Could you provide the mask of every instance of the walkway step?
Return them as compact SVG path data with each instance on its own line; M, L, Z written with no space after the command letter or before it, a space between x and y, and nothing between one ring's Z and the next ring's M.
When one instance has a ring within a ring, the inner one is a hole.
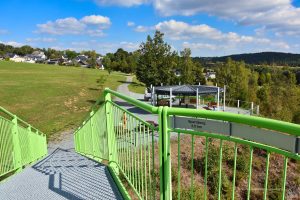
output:
M107 167L106 166L75 153L73 149L56 149L54 152L41 161L34 165L25 169L20 173L15 175L0 185L0 200L22 200L53 199L57 200L64 199L74 200L85 199L103 199L107 200L112 199L122 199L122 196L112 178Z

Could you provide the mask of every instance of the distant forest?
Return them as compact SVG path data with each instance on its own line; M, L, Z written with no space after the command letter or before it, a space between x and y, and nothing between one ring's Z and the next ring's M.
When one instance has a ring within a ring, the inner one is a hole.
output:
M296 67L300 67L300 54L285 53L277 52L262 52L260 53L253 53L241 54L231 55L219 57L194 57L194 60L199 61L205 65L206 64L220 62L224 62L230 57L232 60L237 61L243 61L247 64L262 65L266 65L285 66Z

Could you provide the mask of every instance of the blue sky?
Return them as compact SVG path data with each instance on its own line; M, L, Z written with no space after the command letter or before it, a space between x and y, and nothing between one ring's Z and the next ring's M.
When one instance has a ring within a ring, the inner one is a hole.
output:
M0 42L16 46L29 45L36 47L40 47L60 49L70 49L78 51L85 50L95 50L102 54L113 52L118 48L123 48L129 51L133 51L137 49L140 43L146 39L147 35L152 35L156 29L165 33L165 40L177 51L190 47L194 56L218 56L231 54L267 51L275 51L300 53L300 0L241 0L237 1L227 0L128 0L42 0L28 0L24 1L18 0L9 1L0 1Z

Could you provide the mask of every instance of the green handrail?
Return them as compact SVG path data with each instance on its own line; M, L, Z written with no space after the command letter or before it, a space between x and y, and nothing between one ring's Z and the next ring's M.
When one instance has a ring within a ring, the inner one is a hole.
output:
M8 174L21 170L24 166L28 164L36 161L44 157L47 153L47 144L46 135L26 122L10 112L0 106L0 114L6 114L4 115L0 115L0 178L2 179L8 176Z
M231 198L235 198L237 171L238 150L240 145L242 145L250 147L250 151L246 193L248 200L251 196L252 172L254 161L254 149L257 148L266 151L266 158L265 177L262 198L267 200L268 196L270 159L272 153L278 154L284 157L282 181L281 199L285 199L285 193L287 182L288 159L300 160L300 156L297 152L292 152L256 141L248 140L238 136L224 135L217 132L216 133L171 127L170 119L173 116L185 117L197 119L216 120L222 121L255 127L259 129L275 131L291 137L295 139L297 145L300 137L300 125L266 118L221 112L201 110L177 108L161 107L155 107L107 88L104 91L104 103L96 112L92 111L89 118L74 133L76 147L76 151L91 158L100 160L104 159L109 161L110 170L117 178L120 173L138 199L163 199L170 200L174 191L177 192L176 198L180 199L184 188L180 185L182 178L181 155L180 151L183 144L180 140L185 136L191 136L191 174L190 199L199 198L194 191L197 186L195 170L196 166L194 159L196 153L195 146L199 139L204 139L204 163L203 170L204 194L203 198L207 200L210 187L209 182L209 162L210 140L214 139L219 141L218 154L218 159L216 166L218 170L216 179L218 180L215 198L222 199L222 184L223 176L226 172L222 170L224 155L224 149L228 142L232 143L232 149L234 147ZM153 114L157 114L158 122L158 128L157 128L128 111L112 101L111 95L119 98L135 106ZM172 182L173 172L171 171L174 160L171 159L171 136L174 132L178 139L172 139L173 143L177 141L177 186ZM119 179L115 178L122 193L126 200L130 198L126 189ZM100 148L94 142L103 144L101 152L108 152L105 156L97 154L97 148ZM160 188L160 193L157 197L156 188ZM158 133L158 139L154 139L154 133ZM159 176L159 185L156 184L157 176ZM95 128L96 125L100 127Z

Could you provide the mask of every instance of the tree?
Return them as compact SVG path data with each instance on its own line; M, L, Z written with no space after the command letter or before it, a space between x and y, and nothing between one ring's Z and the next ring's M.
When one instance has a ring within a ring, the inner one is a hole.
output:
M295 77L296 75L296 80L298 85L300 85L300 71L297 71Z
M204 85L206 84L206 80L204 75L203 74L203 68L202 68L200 63L196 63L195 66L192 71L193 71L192 73L194 77L194 81L193 84L196 84L201 83L199 84Z
M174 77L174 70L177 63L173 61L176 59L176 53L171 51L171 46L163 41L163 36L164 34L156 30L154 37L152 38L148 34L147 41L142 43L139 50L141 55L138 60L138 67L136 71L136 75L138 80L144 83L149 87L152 83L155 86L162 84L160 83L166 84L170 84Z
M81 51L81 55L82 54L88 57L87 64L88 62L89 66L94 68L94 66L95 68L97 64L96 61L98 55L100 55L96 53L95 50L91 50L93 51Z
M77 57L78 55L78 53L74 51L70 50L66 50L65 53L65 54L67 57L67 58L72 60L73 59Z
M223 87L225 84L227 87L227 93L228 99L237 100L244 100L242 101L248 100L248 95L249 77L251 73L251 71L245 67L245 63L243 62L234 61L229 58L226 63L222 66L219 67L217 71L217 80L218 86Z
M108 54L104 57L102 62L105 67L106 70L108 70L109 74L113 71L111 59L111 55L113 54L110 53Z
M195 66L191 58L191 50L189 48L185 48L184 50L180 52L181 57L181 61L180 63L182 71L181 78L181 82L184 84L193 84L195 81L195 77L193 73L193 71L195 68Z

